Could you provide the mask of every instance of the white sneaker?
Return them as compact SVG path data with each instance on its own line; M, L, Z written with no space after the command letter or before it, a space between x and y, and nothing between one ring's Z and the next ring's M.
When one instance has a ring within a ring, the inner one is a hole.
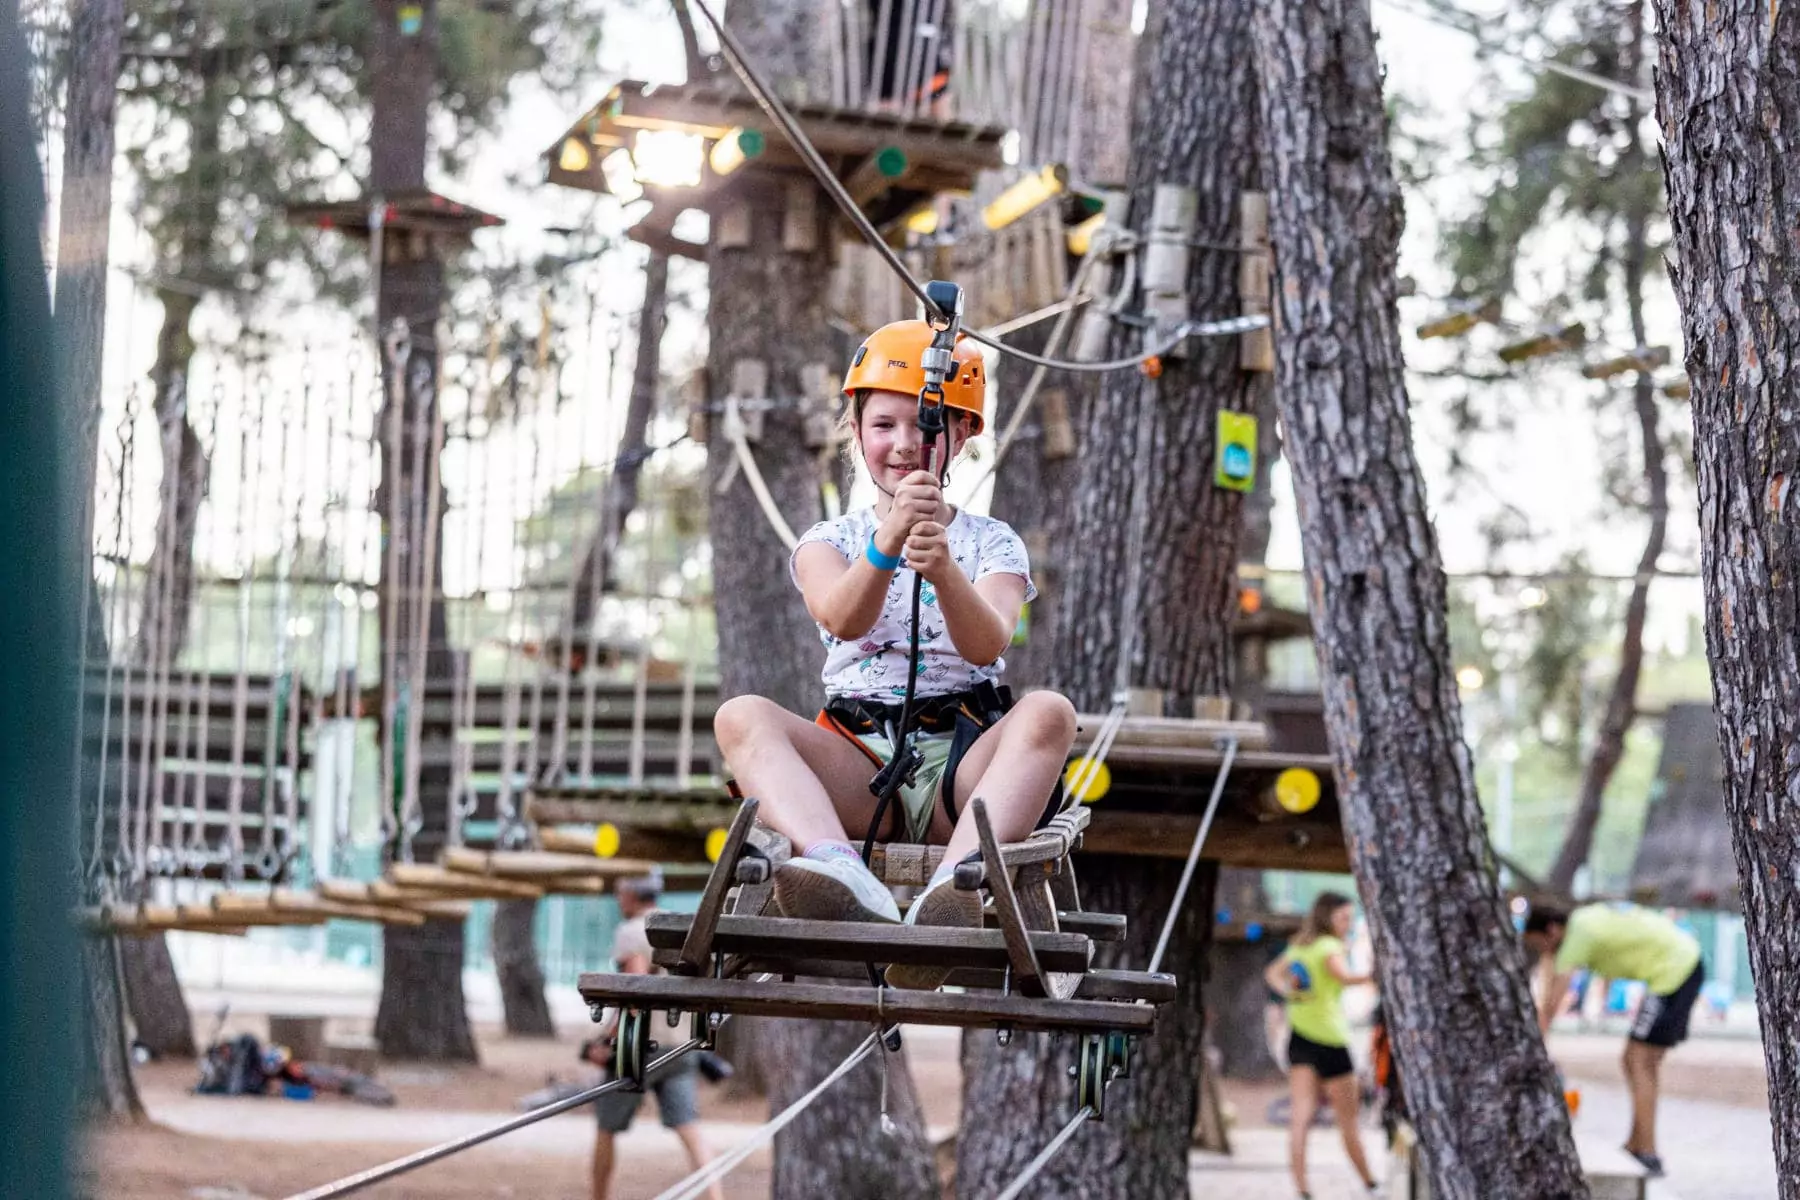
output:
M787 917L810 920L900 922L899 910L891 892L861 861L847 858L817 859L796 856L782 863L775 875L775 896L782 912Z
M980 928L983 922L983 908L980 891L963 891L955 887L953 879L945 879L916 898L906 914L905 924L918 926ZM913 990L934 990L943 985L951 972L946 968L928 965L893 964L887 968L885 979L891 987Z

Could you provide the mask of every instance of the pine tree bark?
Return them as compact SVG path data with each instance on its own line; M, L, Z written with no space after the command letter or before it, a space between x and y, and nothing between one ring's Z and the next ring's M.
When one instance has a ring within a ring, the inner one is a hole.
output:
M402 321L411 345L402 380L393 378L396 363L383 352L384 430L388 405L401 404L399 439L386 458L376 500L385 538L397 541L396 576L379 582L381 646L400 638L402 673L409 669L411 632L423 621L426 629L425 694L449 694L451 664L441 581L443 554L430 552L433 568L420 595L406 586L420 556L441 547L441 523L430 528L422 510L427 510L440 352L436 333L445 295L444 268L436 240L393 229L384 234L378 280L377 319L384 339ZM477 1055L463 999L464 921L434 918L417 927L390 926L383 930L383 983L374 1034L386 1058L475 1062ZM371 191L380 196L424 187L430 106L438 73L439 12L435 0L423 0L417 30L401 26L400 0L376 0L370 70L372 106ZM412 853L418 861L433 861L445 842L450 820L449 771L419 771L419 828L412 836ZM403 523L396 529L390 518L396 493ZM448 729L427 729L426 738L448 737Z
M554 1037L556 1033L545 992L545 976L537 953L534 931L538 900L502 900L496 904L491 932L491 946L503 1007L505 1029L509 1035L524 1037Z
M1637 371L1632 392L1633 412L1639 431L1649 527L1626 608L1621 639L1619 668L1608 696L1597 737L1584 770L1570 827L1546 881L1565 895L1571 891L1576 873L1589 857L1608 786L1623 756L1625 740L1637 716L1636 701L1644 654L1644 633L1649 593L1666 539L1669 519L1668 479L1654 380L1650 370ZM1649 238L1648 225L1656 195L1641 190L1627 214L1623 266L1625 298L1635 346L1645 346L1648 338L1644 312L1644 287ZM1624 9L1625 28L1620 63L1622 78L1639 79L1647 42L1643 0L1635 0ZM1628 101L1625 125L1631 140L1619 163L1619 174L1628 180L1650 169L1639 103L1634 97Z
M632 385L613 467L601 504L601 521L585 551L575 579L569 629L578 637L585 637L593 621L599 595L610 590L616 553L626 522L639 503L639 480L648 455L647 430L656 407L661 371L661 340L666 327L669 255L652 249L646 262L644 295L640 310Z
M1203 861L1173 931L1164 968L1179 979L1176 999L1160 1010L1154 1036L1139 1043L1131 1077L1108 1087L1104 1123L1088 1122L1039 1176L1028 1194L1043 1200L1082 1197L1188 1197L1188 1153L1197 1111L1204 1017L1202 996L1218 867ZM969 1030L963 1037L964 1118L958 1141L956 1195L964 1200L985 1200L1002 1192L1074 1113L1075 1038L1040 1034L1016 1035L1002 1048L991 1030ZM1127 940L1095 946L1095 967L1143 970L1152 953L1185 864L1175 860L1085 855L1078 860L1083 904L1089 910L1129 914Z
M1157 381L1127 371L1106 377L1079 422L1074 511L1062 541L1063 579L1051 636L1057 659L1047 678L1088 714L1109 708L1122 650L1130 640L1130 685L1164 690L1170 715L1191 715L1194 696L1230 694L1232 665L1231 634L1242 499L1212 483L1218 411L1253 411L1258 384L1239 369L1237 339L1193 339L1186 358L1168 357ZM1257 123L1247 6L1227 0L1176 0L1151 6L1134 77L1130 187L1133 228L1147 231L1156 184L1176 184L1197 192L1197 242L1236 243L1240 195L1258 184ZM1163 966L1181 977L1184 999L1165 1010L1122 1092L1121 1116L1084 1130L1039 1180L1037 1196L1186 1197L1188 1144L1195 1117L1203 1032L1199 994L1210 948L1210 883L1189 896ZM1053 1048L1041 1038L1019 1038L1003 1050L984 1034L965 1036L966 1112L983 1114L963 1128L958 1147L958 1192L971 1198L992 1195L1034 1154L1070 1114L1073 1039ZM1080 863L1084 906L1131 915L1133 941L1103 954L1107 966L1145 967L1182 864L1092 857ZM1188 278L1189 310L1201 319L1238 311L1238 256L1201 250L1193 253ZM1121 326L1113 335L1110 357L1141 351L1143 331ZM1123 613L1120 599L1133 568L1142 572L1136 610ZM1150 421L1149 454L1143 454L1138 433ZM1145 489L1136 512L1132 494Z
M1396 259L1403 209L1388 155L1380 70L1368 8L1361 0L1270 0L1255 11L1256 51L1271 164L1271 227L1276 259L1277 396L1297 498L1326 715L1351 862L1373 930L1384 1001L1435 1195L1450 1200L1587 1196L1554 1069L1536 1028L1523 959L1498 885L1466 747L1448 642L1445 577L1411 440L1396 304Z
M124 0L83 0L71 13L69 77L55 306L56 349L66 432L77 447L81 512L89 510L97 452L118 79L122 63ZM130 1071L115 939L86 938L81 945L81 1094L84 1111L94 1115L139 1118L143 1112ZM104 663L107 653L104 624L90 570L84 565L88 596L87 635L83 649L88 656ZM83 804L101 803L94 771L83 772ZM84 902L98 902L90 878ZM91 813L83 813L82 829L90 828Z
M1800 6L1729 0L1702 6L1658 0L1656 10L1662 37L1657 108L1666 141L1664 161L1693 404L1708 648L1725 770L1725 805L1730 819L1763 1037L1780 1194L1800 1194L1800 639L1800 498L1793 493L1800 471L1800 286Z
M747 207L751 234L747 246L710 248L708 396L718 405L730 394L734 362L751 358L767 363L770 398L782 402L766 412L753 453L775 502L797 533L821 518L821 464L805 443L801 420L802 368L818 361L837 371L843 364L830 346L824 281L829 273L831 227L826 198L817 197L816 249L791 252L784 249L782 183L751 178L730 199ZM708 443L709 516L722 697L756 693L809 717L819 706L822 653L817 632L787 574L788 551L770 527L739 470L723 493L718 488L735 458L729 441L715 433ZM893 1064L888 1105L899 1130L890 1138L881 1132L874 1099L878 1068L864 1064L814 1103L776 1139L775 1200L810 1200L825 1196L924 1200L937 1194L915 1091L903 1060ZM786 98L824 95L824 53L816 5L805 0L734 0L724 18L762 75ZM820 1022L770 1021L762 1060L773 1112L815 1084L868 1032Z
M155 936L120 939L119 950L124 992L136 1038L156 1058L195 1058L196 1046L192 1020L164 935Z

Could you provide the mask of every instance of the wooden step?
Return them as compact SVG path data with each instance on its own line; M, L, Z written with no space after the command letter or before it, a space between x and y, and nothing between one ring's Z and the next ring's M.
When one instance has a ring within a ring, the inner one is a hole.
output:
M1008 962L1004 935L997 930L898 925L864 922L807 921L787 918L721 916L711 944L714 951L762 959L806 959L1003 969ZM1041 932L1031 934L1032 947L1045 971L1085 972L1092 958L1092 941L1081 934ZM692 914L651 913L645 930L654 949L680 949L692 922Z
M1055 1000L987 992L947 993L800 983L654 975L582 974L577 989L587 1002L617 1007L811 1019L825 1019L963 1027L1005 1027L1021 1031L1059 1031L1149 1033L1154 1030L1157 1010L1151 1005L1098 1000Z

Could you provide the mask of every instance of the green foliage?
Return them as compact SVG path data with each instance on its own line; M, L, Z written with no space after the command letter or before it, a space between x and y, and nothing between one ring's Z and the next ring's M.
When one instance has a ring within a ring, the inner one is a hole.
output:
M366 170L367 54L374 31L374 9L366 0L128 0L120 146L131 169L133 212L157 250L156 274L176 291L217 295L244 312L284 276L270 268L296 262L321 290L346 300L363 281L364 266L354 246L305 235L284 220L283 205L295 200L356 195ZM529 74L553 88L571 88L587 77L597 51L596 0L441 0L437 110L451 119L454 134L440 149L448 170L456 169L480 133L493 127L516 80Z

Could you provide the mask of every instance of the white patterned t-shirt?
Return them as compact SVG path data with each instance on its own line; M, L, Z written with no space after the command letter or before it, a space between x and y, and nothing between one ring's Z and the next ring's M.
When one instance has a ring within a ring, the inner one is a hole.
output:
M911 607L914 572L903 564L893 573L878 621L862 638L852 641L840 640L820 626L820 638L827 651L822 678L827 694L898 705L904 698L909 660ZM1038 594L1030 578L1028 555L1021 537L1004 521L959 510L946 528L951 557L973 583L993 574L1013 574L1025 578L1027 602ZM982 681L998 681L1005 667L1003 658L983 667L971 664L958 653L948 633L932 583L923 585L920 622L921 658L916 694L925 697L964 691ZM871 506L813 526L801 538L796 549L814 541L829 544L852 563L861 558L879 523ZM800 586L791 558L790 577Z

